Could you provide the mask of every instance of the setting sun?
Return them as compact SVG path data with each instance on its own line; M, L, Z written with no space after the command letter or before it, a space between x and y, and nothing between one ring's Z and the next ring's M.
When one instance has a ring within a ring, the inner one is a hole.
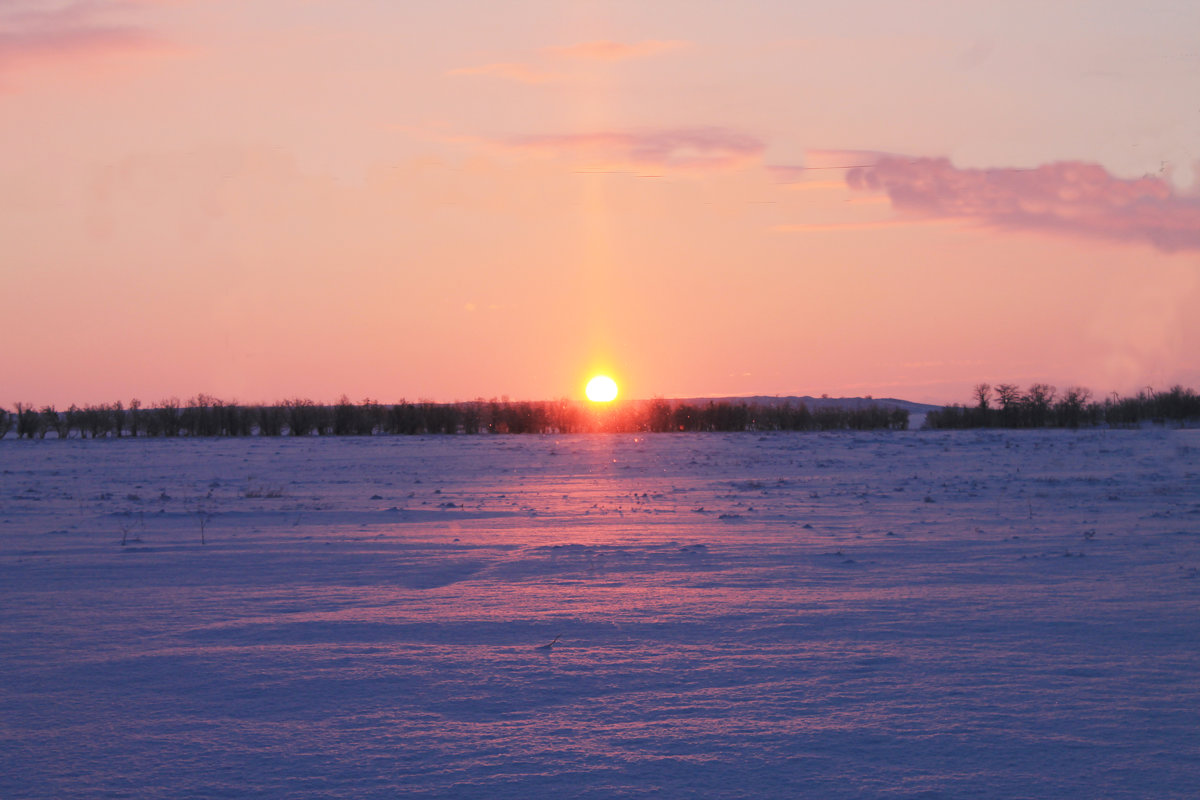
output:
M586 395L589 400L595 402L611 402L617 397L618 391L617 385L613 379L607 376L599 375L592 378L588 383L585 390Z

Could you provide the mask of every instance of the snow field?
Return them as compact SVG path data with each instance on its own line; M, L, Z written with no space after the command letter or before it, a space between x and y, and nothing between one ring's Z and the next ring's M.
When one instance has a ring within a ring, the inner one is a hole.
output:
M741 797L1188 797L1200 782L1200 432L1159 430L830 434L0 442L0 796L5 797ZM535 648L562 635L550 653Z

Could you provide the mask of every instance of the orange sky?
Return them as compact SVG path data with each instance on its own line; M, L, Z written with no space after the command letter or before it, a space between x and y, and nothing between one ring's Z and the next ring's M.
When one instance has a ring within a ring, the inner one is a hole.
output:
M287 398L466 399L579 397L592 370L611 370L626 397L825 393L964 402L977 381L1085 385L1100 393L1200 381L1200 44L1200 5L1172 3L893 3L803 4L453 2L422 7L357 0L118 0L87 2L10 0L0 7L0 271L5 289L0 403L67 404L210 394L249 402Z

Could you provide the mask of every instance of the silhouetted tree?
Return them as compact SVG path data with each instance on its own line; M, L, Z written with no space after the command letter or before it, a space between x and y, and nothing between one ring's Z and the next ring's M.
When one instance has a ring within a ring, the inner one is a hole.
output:
M258 406L252 416L256 419L257 425L260 435L269 436L281 436L286 422L286 414L284 409L277 405Z
M18 438L26 438L31 439L36 435L38 424L38 415L31 405L18 402L15 404L17 423L17 428Z
M179 415L179 423L185 434L189 436L202 437L212 437L229 434L223 428L223 402L217 398L201 393L189 399Z
M288 429L291 436L309 436L317 426L317 422L314 403L310 400L297 398L283 402Z
M129 432L131 436L136 437L140 436L144 430L144 422L141 407L141 401L135 398L130 401L129 407L128 420Z
M1200 397L1193 390L1176 385L1164 392L1155 393L1154 398L1155 416L1160 417L1165 420L1180 421L1200 418Z
M1026 424L1031 427L1044 427L1050 421L1050 409L1056 393L1055 387L1045 384L1032 384L1022 399L1025 414Z
M37 425L37 435L39 439L44 438L51 429L57 433L61 420L59 413L55 410L54 406L45 406L38 416Z
M568 434L578 432L582 429L583 419L579 406L566 398L561 398L548 406L548 425L553 431L563 434Z
M179 400L175 398L170 398L160 402L154 414L158 435L169 437L177 437L180 431L179 408Z
M64 439L68 438L71 428L69 413L58 413L53 406L48 406L42 413L46 427L55 432L56 438L60 439Z
M977 384L974 388L974 394L976 401L976 407L983 410L988 410L992 387L987 382Z
M651 403L647 411L647 427L652 432L666 432L672 430L672 412L670 404L662 398L656 398Z
M1019 406L1021 397L1019 387L1014 384L1000 384L995 387L996 398L1000 406L1000 420L1002 425L1006 427L1016 427L1019 419L1020 410Z
M479 434L483 428L483 411L480 403L474 402L463 404L461 408L461 421L463 433L473 435Z
M672 430L688 432L699 430L700 422L700 417L699 410L696 406L685 403L680 403L673 408L672 413Z
M1053 412L1054 424L1060 427L1078 428L1087 421L1087 408L1091 393L1088 389L1080 387L1069 387L1054 405Z
M401 402L389 407L368 399L356 404L343 395L334 406L318 405L308 399L295 399L272 405L246 406L199 393L182 405L174 397L148 409L134 398L127 409L121 402L80 407L73 405L63 414L48 406L39 411L19 403L15 417L0 410L5 433L15 421L19 438L43 437L52 429L59 438L68 438L74 430L82 438L157 436L221 437L258 435L321 435L428 434L525 433L714 431L725 432L789 430L858 430L907 427L908 412L874 404L853 408L826 406L814 413L802 403L795 406L724 401L713 401L701 406L658 399L647 403L582 404L565 398L546 402L481 400L455 403ZM1195 400L1195 395L1178 389L1169 399L1150 398L1156 409L1181 407ZM942 413L941 426L971 424Z
M126 422L126 412L123 403L118 400L108 407L110 426L110 430L116 438L122 438Z

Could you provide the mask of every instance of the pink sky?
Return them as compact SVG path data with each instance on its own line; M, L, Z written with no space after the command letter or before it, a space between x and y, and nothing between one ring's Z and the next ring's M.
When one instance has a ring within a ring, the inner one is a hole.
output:
M5 291L0 403L68 404L209 394L248 402L292 397L456 400L505 395L522 399L578 397L593 370L610 370L628 397L823 393L964 402L977 381L1085 385L1099 393L1200 382L1200 4L1171 2L855 2L839 4L653 2L380 3L366 0L8 0L0 6L0 271Z

